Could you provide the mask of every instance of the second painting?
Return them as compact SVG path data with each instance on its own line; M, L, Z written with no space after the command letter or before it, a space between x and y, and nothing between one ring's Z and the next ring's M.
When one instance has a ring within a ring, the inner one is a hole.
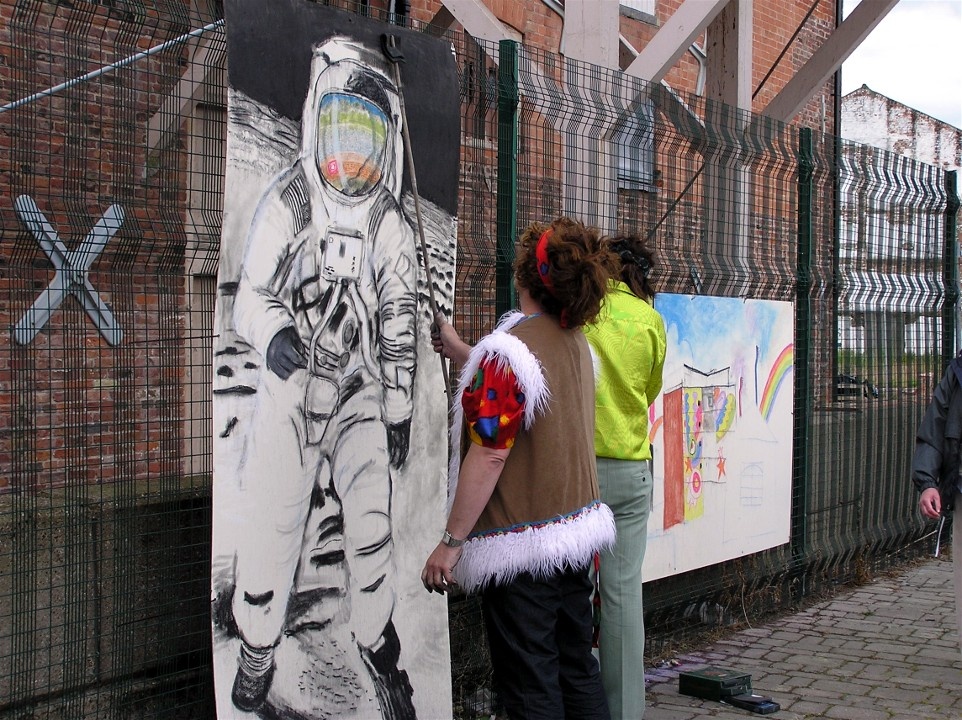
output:
M643 573L646 582L711 565L787 543L790 535L792 473L794 346L794 308L791 302L660 293L654 304L665 320L668 343L662 395L651 405L649 423L653 450L654 498L648 526L648 545Z

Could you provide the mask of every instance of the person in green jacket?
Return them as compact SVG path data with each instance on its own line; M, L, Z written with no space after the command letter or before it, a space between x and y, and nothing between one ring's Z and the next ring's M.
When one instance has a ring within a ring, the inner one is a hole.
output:
M585 326L586 335L596 357L596 417L594 441L601 498L614 512L618 538L612 551L600 554L600 631L598 642L602 679L613 719L638 720L643 717L645 706L644 664L643 657L645 637L642 598L642 571L653 488L648 419L649 406L661 390L666 348L665 322L653 306L654 290L650 281L655 256L642 240L631 236L618 236L610 239L610 248L621 258L620 278L611 280L601 311L593 324Z

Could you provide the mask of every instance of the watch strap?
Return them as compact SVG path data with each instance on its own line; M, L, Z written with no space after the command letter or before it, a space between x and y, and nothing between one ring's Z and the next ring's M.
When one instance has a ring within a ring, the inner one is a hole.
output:
M458 539L453 537L449 531L445 528L441 541L445 545L451 547L460 547L465 543L465 539Z

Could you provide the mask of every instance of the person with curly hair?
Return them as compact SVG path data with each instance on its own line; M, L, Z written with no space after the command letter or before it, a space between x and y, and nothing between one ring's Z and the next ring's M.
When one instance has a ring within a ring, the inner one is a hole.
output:
M471 348L442 317L436 319L435 349L462 365L452 428L453 448L449 514L444 536L425 564L421 577L426 590L444 592L458 587L468 592L480 592L496 686L509 718L532 720L604 720L610 716L597 662L592 653L591 563L594 555L615 543L615 525L611 510L600 500L594 453L594 375L590 349L582 328L597 316L618 258L605 248L596 230L562 217L548 225L534 223L522 233L513 269L521 311L507 314L493 331Z

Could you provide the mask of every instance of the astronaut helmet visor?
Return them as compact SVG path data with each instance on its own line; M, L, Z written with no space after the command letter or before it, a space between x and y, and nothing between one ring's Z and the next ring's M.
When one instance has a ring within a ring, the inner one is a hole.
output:
M388 131L388 120L383 110L371 101L353 94L335 92L324 95L319 104L318 112L316 157L321 176L328 186L349 197L359 197L367 194L377 186L385 172L384 166Z

